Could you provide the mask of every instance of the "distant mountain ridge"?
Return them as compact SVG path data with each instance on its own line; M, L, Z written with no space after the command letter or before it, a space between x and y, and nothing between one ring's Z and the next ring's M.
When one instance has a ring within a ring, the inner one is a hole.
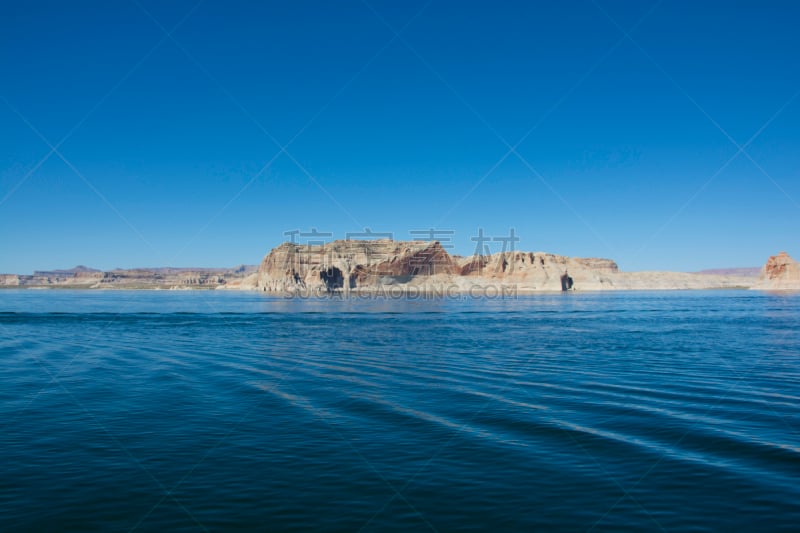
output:
M111 289L180 289L203 288L238 288L242 281L256 272L257 265L241 265L229 268L187 267L166 267L119 269L103 271L80 265L70 269L59 269L44 271L36 271L31 275L9 274L0 274L0 287L31 287Z
M750 277L757 277L761 274L762 267L734 267L732 268L723 268L707 269L696 272L697 274L716 275L732 275Z
M102 272L99 270L88 267L81 265L79 265L71 269L60 269L44 271L34 271L32 276L44 276L42 277L51 276L53 277L58 276L66 276L75 275L81 273L91 273Z

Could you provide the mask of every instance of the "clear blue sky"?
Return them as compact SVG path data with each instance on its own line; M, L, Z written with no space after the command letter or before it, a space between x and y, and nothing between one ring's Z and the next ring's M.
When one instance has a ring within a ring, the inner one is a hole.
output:
M328 231L338 238L367 227L408 240L410 231L433 227L453 231L454 252L472 253L478 227L491 237L516 229L518 249L615 258L623 269L695 270L716 267L759 265L782 249L800 259L800 31L800 4L793 2L691 1L405 2L256 2L117 0L109 2L3 2L0 22L0 273L85 265L104 269L140 266L223 266L257 262L292 229Z

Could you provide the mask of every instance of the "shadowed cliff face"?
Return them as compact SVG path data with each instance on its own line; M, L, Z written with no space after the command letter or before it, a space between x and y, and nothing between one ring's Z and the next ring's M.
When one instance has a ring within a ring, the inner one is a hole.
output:
M335 267L330 267L320 272L320 278L325 287L328 292L331 292L337 289L344 287L344 275L341 270ZM299 275L295 275L295 281L299 280Z

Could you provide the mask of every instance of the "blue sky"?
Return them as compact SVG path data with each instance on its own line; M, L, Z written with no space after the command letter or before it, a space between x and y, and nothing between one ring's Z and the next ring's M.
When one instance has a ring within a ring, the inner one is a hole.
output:
M626 270L657 269L679 270L758 265L782 249L800 259L800 34L796 30L800 6L791 2L619 2L606 0L550 2L362 2L168 2L119 0L112 2L5 2L0 22L0 273L87 265L104 269L141 266L225 266L257 262L291 230L316 228L339 238L367 227L408 240L410 231L431 228L453 231L453 252L471 254L479 227L489 236L504 236L514 227L519 249L615 259Z

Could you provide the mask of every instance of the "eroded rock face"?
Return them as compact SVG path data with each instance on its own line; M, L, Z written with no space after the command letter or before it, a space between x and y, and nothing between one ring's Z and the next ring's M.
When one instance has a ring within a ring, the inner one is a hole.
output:
M460 268L438 242L398 241L384 239L371 241L340 240L320 245L305 245L285 243L272 250L261 263L258 273L257 289L274 292L304 290L329 290L364 288L408 282L416 278L456 275L460 273Z
M800 264L792 258L785 252L780 252L778 255L770 257L763 268L758 283L752 288L767 290L800 290Z
M737 287L750 287L754 279L731 276L716 276L669 272L635 273L621 273L615 261L598 258L575 258L546 253L514 251L484 256L452 256L437 242L376 240L372 241L347 241L343 240L320 245L304 245L285 243L272 250L261 262L254 285L258 290L270 292L288 292L305 291L317 293L380 290L390 287L438 290L445 286L461 292L483 287L511 287L522 292L576 290L660 289L691 289Z
M0 274L0 286L20 286L20 276L13 274Z
M605 288L613 288L613 279L618 278L619 270L617 265L613 260L596 258L574 258L547 253L515 251L495 254L488 256L476 256L459 258L462 276L466 276L475 283L497 283L512 284L524 290L559 291L563 289L562 278L568 271L574 286L589 290L599 290Z

